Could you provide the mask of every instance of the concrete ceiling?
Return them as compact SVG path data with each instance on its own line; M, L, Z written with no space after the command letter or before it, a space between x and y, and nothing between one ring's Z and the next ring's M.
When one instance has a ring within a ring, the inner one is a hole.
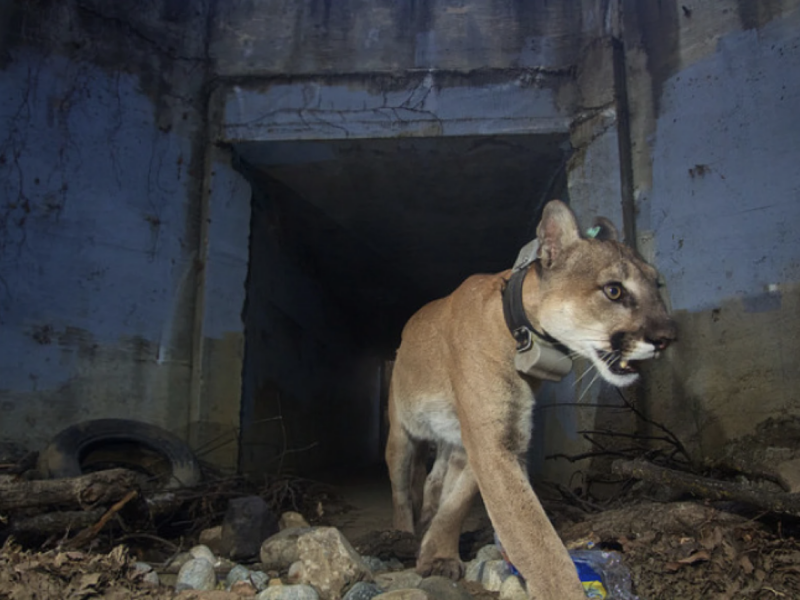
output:
M331 293L350 318L351 326L365 343L386 350L396 347L400 329L407 318L425 302L448 294L471 273L500 271L511 266L520 247L533 237L542 202L564 192L562 168L568 145L563 135L341 140L332 142L283 142L238 144L236 149L261 193L281 206L284 238L292 242L294 255Z

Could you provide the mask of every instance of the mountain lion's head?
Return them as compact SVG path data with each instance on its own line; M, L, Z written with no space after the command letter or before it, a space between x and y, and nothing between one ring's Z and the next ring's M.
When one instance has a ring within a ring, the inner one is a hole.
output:
M638 378L638 362L657 357L676 337L676 325L668 314L658 291L658 273L633 250L617 241L617 231L607 219L598 219L591 238L582 237L573 213L563 202L553 201L546 205L541 222L538 227L540 275L538 318L541 327L571 350L592 361L604 379L616 386L630 385Z

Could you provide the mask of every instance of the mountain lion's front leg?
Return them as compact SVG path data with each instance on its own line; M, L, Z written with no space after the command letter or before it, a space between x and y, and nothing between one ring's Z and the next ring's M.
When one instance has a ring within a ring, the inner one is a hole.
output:
M530 598L536 600L585 600L585 595L573 563L542 507L529 482L528 476L518 458L514 444L516 431L509 419L487 419L482 416L481 399L476 393L460 398L471 407L462 412L462 436L472 469L492 523L511 561L525 579ZM514 404L512 399L505 403L506 407ZM501 395L502 387L493 391Z

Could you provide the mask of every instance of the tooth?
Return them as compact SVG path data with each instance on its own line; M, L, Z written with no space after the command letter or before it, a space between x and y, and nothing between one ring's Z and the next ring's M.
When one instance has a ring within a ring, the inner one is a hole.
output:
M624 369L628 368L628 362L627 360L624 360L620 361L620 366L623 370Z

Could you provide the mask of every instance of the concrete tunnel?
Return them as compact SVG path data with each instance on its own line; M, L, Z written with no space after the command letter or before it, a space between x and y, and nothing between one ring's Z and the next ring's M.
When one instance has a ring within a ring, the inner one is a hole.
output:
M380 461L384 442L386 389L390 365L405 321L425 302L447 295L472 273L499 271L510 267L520 247L533 238L543 202L566 194L565 166L570 146L565 134L484 135L316 141L246 142L234 145L240 169L252 185L253 205L246 309L243 411L254 411L243 418L242 461L246 470L249 457L265 456L263 444L275 428L270 411L294 411L294 418L281 420L296 448L313 457L317 437L325 430L314 422L364 440L352 451L358 465ZM291 279L292 270L276 270L276 256L300 265L304 274ZM304 398L308 401L306 417L291 409ZM286 294L292 294L291 311L281 309ZM276 363L282 365L267 376L263 366ZM278 461L290 447L274 448ZM344 363L334 367L331 351Z

